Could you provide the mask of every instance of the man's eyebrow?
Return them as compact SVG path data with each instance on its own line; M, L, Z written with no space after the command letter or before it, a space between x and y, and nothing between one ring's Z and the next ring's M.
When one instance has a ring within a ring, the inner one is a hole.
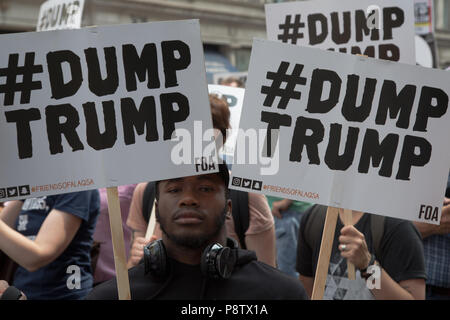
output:
M183 178L172 178L174 179L163 180L160 182L173 183L182 181Z
M210 174L205 174L194 176L199 180L215 181L216 176L220 178L221 177L214 173ZM179 178L175 178L171 179L163 180L160 182L173 183L180 182L184 180L185 177L181 177Z
M217 174L208 174L204 175L200 175L196 177L200 180L216 181L215 180L216 175L220 180L220 178Z

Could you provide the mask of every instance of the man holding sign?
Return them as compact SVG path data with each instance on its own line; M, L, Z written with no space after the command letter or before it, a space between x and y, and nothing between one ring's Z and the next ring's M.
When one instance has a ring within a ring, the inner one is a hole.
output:
M365 214L353 211L353 225L344 226L342 212L336 226L326 286L323 299L344 300L352 300L385 299L389 300L406 299L425 299L425 282L426 276L423 249L420 235L411 222L393 218ZM300 274L300 279L311 296L319 252L320 240L326 211L326 207L317 205L307 211L302 220L300 227L297 256L297 270ZM356 280L348 280L347 275L347 264L345 259L353 263L358 270Z
M229 172L225 164L219 164L219 173L185 177L159 181L156 185L156 216L163 233L162 238L147 245L144 250L144 262L129 270L129 275L132 299L289 299L307 299L306 292L301 284L272 267L257 261L254 252L238 249L236 242L226 237L225 219L232 209L228 193ZM116 281L112 280L98 286L88 295L88 299L117 299Z

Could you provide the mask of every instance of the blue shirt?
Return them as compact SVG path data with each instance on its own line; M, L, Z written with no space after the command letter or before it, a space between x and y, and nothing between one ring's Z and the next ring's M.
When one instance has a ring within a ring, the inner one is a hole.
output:
M450 233L445 235L433 235L428 237L423 240L427 277L427 284L440 287L450 288Z
M31 240L35 239L44 221L52 209L56 209L76 216L82 219L82 223L70 244L62 254L49 264L33 272L30 272L19 266L15 274L13 285L25 293L28 299L38 299L42 300L57 299L82 299L92 288L93 280L90 255L94 231L99 213L100 201L98 190L92 190L28 199L24 202L21 212L16 222L16 230Z

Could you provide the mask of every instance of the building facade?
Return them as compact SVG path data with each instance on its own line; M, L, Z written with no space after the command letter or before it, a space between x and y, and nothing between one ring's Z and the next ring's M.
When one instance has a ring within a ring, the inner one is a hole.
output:
M211 52L224 57L229 61L236 71L247 71L253 38L266 38L264 4L271 2L283 2L279 0L85 0L82 26L107 25L185 19L200 19L202 37L206 52ZM0 33L35 31L40 5L45 1L27 0L0 0ZM434 0L436 38L440 68L447 67L450 63L450 0Z

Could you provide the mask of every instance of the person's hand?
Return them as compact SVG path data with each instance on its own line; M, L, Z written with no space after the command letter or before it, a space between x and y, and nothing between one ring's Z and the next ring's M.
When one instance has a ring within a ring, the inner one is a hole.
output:
M10 287L8 283L9 282L3 281L5 280L0 280L0 300L2 297L4 292ZM26 296L21 291L22 295L19 300L26 300Z
M152 236L149 241L148 239L147 241L144 237L136 237L133 242L130 252L130 257L128 261L128 268L130 268L136 266L143 257L144 253L144 247L151 242L155 240L156 240L156 236Z
M287 199L283 199L283 200L276 201L272 203L272 214L276 217L280 219L282 218L282 212L286 211L290 206L292 204L292 200Z
M347 259L356 266L355 267L361 270L367 268L371 258L371 254L368 249L367 244L365 240L364 234L360 233L354 226L350 225L342 228L341 230L341 234L339 238L339 249L341 252L341 256Z
M445 235L450 233L450 198L445 198L444 203L444 205L442 209L442 213L440 223L437 234Z
M0 299L3 293L9 286L9 285L6 281L2 280L0 280Z
M450 198L444 197L444 201L443 205L446 206L450 204Z

